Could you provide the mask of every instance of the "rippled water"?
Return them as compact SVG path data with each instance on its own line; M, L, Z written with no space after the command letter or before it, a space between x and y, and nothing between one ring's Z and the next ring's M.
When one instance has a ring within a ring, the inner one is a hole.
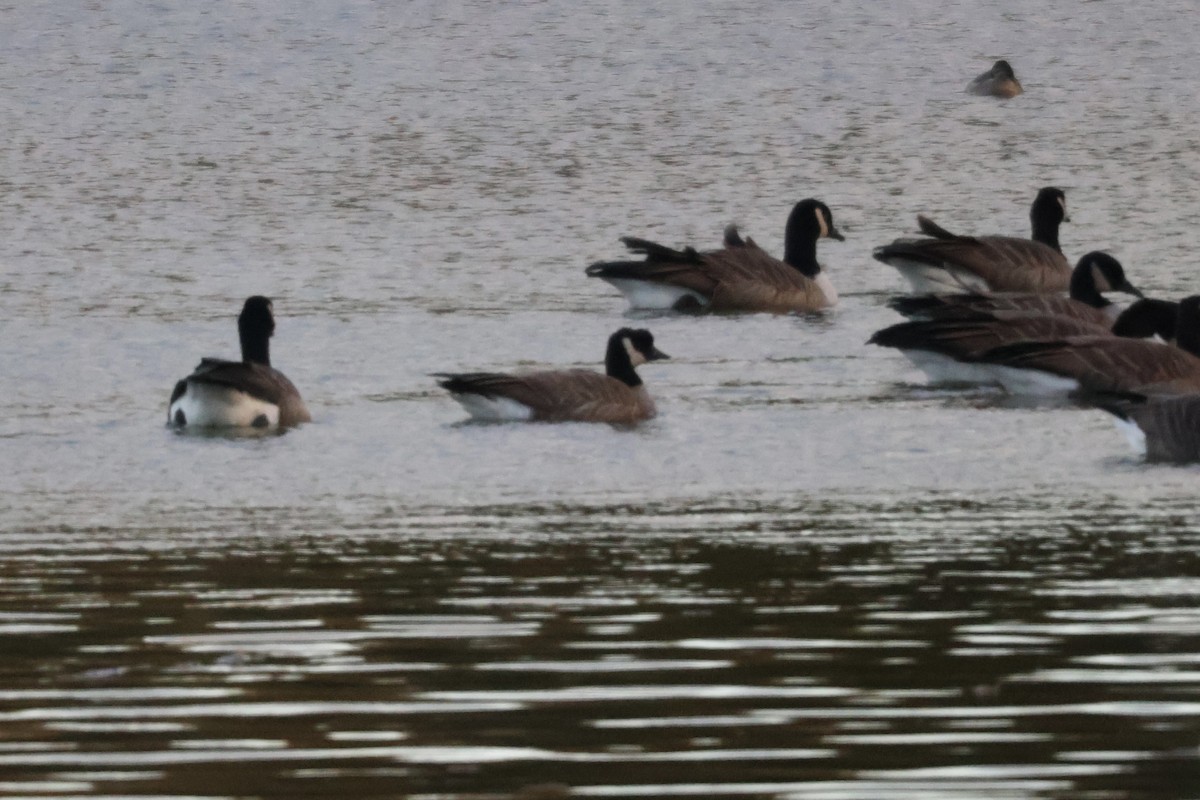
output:
M1184 797L1196 785L1200 674L1200 569L1188 507L1135 512L1114 506L1063 508L1054 502L980 504L967 501L754 504L739 500L687 505L515 505L420 511L405 519L332 515L325 523L284 512L247 510L159 537L111 530L39 531L8 537L0 594L0 631L6 642L0 697L2 791L97 796L560 796L948 797Z
M883 303L902 283L869 253L927 212L953 230L1022 233L1038 186L1064 186L1072 219L1061 234L1068 257L1108 248L1149 295L1194 292L1200 192L1194 43L1188 5L892 4L863 8L807 3L549 3L43 4L1 6L0 366L0 788L0 795L36 797L390 797L1167 798L1200 796L1200 636L1195 469L1141 465L1100 411L1016 403L990 392L931 389L896 355L862 343L895 317ZM428 377L439 370L598 363L608 333L631 320L613 290L581 274L590 261L617 256L624 233L707 246L730 220L778 253L787 210L805 195L827 201L848 241L820 248L844 302L827 315L641 318L673 360L642 368L662 415L632 432L597 426L473 426ZM304 393L316 422L278 438L179 437L163 427L168 390L202 355L233 355L239 303L253 292L273 296L280 319L274 357ZM1012 61L1027 93L1006 104L962 94L966 82L1001 55Z

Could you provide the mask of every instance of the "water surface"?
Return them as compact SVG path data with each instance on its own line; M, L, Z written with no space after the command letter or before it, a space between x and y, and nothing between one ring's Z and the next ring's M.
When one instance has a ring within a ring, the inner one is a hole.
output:
M873 330L896 320L884 302L902 283L869 253L928 213L952 231L1024 233L1037 187L1063 186L1072 218L1061 234L1069 258L1106 248L1149 295L1192 293L1200 207L1195 62L1187 6L895 3L874 10L804 2L563 4L518 4L37 4L0 8L0 105L6 121L0 175L0 458L0 795L30 797L387 797L1156 798L1197 796L1200 735L1195 469L1142 465L1102 412L930 386L896 354L863 345ZM588 262L619 256L621 234L709 247L729 221L776 253L790 205L808 195L825 200L848 241L822 243L820 255L844 301L825 315L724 317L630 316L612 288L582 276ZM662 414L639 427L471 425L428 376L435 371L598 364L609 332L627 323L648 326L673 360L642 368ZM163 426L170 387L203 355L234 355L236 310L256 292L274 297L279 322L273 357L303 391L316 421L279 438L180 437ZM1012 61L1027 93L1007 103L962 94L967 81L1000 56Z

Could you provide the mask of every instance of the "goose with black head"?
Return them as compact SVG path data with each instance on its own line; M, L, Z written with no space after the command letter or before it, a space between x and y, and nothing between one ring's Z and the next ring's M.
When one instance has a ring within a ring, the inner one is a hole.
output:
M644 329L621 328L609 337L605 359L605 373L584 369L546 370L514 374L490 372L438 374L439 384L477 420L488 421L600 422L627 425L655 417L656 407L635 368L643 364L669 358L655 346L652 333Z
M1065 193L1056 187L1045 187L1039 191L1031 207L1032 237L1028 239L1001 235L965 236L952 233L922 215L918 215L918 225L926 238L905 237L875 249L874 258L897 269L916 293L1062 292L1068 290L1073 270L1062 252L1059 242L1059 226L1067 220Z
M309 412L297 389L283 373L270 365L269 342L275 329L272 300L262 296L252 296L246 300L237 321L242 355L242 361L204 358L191 374L177 382L169 400L168 425L183 429L241 428L263 430L288 428L312 420Z
M837 293L817 258L817 241L823 238L845 240L834 224L830 208L817 199L804 199L794 206L786 223L784 260L776 259L731 226L725 230L724 248L702 252L689 247L679 251L642 238L625 237L621 240L631 251L645 256L644 260L600 262L587 267L586 275L603 279L622 292L633 309L664 309L723 312L761 312L780 313L817 311L837 304Z

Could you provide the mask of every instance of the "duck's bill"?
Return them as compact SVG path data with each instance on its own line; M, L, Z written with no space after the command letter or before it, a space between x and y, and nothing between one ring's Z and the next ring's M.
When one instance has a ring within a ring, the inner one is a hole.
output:
M1117 291L1133 295L1139 298L1144 298L1143 293L1130 283L1127 281L1115 289Z

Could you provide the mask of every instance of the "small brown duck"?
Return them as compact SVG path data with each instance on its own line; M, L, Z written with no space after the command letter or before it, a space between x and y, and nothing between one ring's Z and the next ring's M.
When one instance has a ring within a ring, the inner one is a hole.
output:
M1010 64L1005 60L1001 59L996 61L991 68L971 81L966 90L970 94L1008 99L1023 93L1023 88L1017 79Z

